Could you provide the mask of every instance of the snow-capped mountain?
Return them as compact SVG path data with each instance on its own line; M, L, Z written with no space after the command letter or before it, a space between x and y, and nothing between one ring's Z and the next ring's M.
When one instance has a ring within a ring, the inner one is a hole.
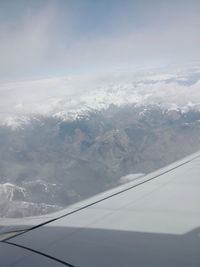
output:
M37 215L38 214L44 214L55 211L61 209L61 207L57 205L48 203L49 202L47 199L48 194L52 194L51 190L49 190L48 185L43 181L32 181L32 188L26 184L22 187L15 184L9 183L4 183L0 184L0 212L1 216L6 217L22 217L29 216L29 214ZM43 192L37 192L34 187L38 187L38 184L43 187Z
M40 81L24 82L4 85L0 90L1 97L0 120L0 217L17 217L37 215L43 214L57 210L70 204L120 184L131 180L168 164L200 149L200 68L195 67L189 70L183 70L141 73L130 73L114 74L91 79L80 77L49 79Z
M151 71L143 73L133 73L129 72L121 73L114 73L90 78L86 77L65 77L3 84L0 87L1 105L0 110L0 122L14 127L28 122L30 117L38 114L43 115L49 115L63 118L65 120L72 120L81 116L86 115L89 111L106 109L111 105L121 106L128 104L133 104L138 106L151 105L157 105L164 109L180 109L184 111L191 109L200 109L200 67L195 67L188 69L177 69L170 72L166 70L158 71Z

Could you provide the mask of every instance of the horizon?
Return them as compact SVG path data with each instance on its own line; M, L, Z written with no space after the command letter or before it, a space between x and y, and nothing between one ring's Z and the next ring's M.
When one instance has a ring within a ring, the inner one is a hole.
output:
M160 1L133 1L111 0L98 2L89 0L65 1L61 0L55 1L29 1L20 0L16 1L0 1L0 34L1 38L0 51L1 60L0 65L0 81L7 82L12 80L37 79L37 77L53 77L65 75L80 75L89 74L94 75L103 71L112 71L116 69L127 68L133 69L159 67L193 61L200 61L200 53L198 48L200 44L199 28L200 24L199 12L200 8L200 2L194 1Z

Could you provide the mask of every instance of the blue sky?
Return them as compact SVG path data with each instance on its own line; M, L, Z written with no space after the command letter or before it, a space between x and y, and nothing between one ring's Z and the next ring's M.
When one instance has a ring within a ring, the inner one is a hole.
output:
M138 1L130 0L55 0L0 0L0 73L0 80L8 81L15 79L30 79L42 76L52 76L95 72L122 68L152 67L200 59L200 36L199 32L200 26L200 1L158 0L142 0Z

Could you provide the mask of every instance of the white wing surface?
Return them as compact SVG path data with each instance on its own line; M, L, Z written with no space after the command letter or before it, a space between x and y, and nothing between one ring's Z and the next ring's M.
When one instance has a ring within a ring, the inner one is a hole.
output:
M52 266L63 266L88 267L111 267L150 266L154 267L161 266L200 266L200 153L193 155L160 170L119 187L76 204L62 211L46 216L19 220L15 220L6 227L6 219L2 228L3 235L0 244L0 266Z

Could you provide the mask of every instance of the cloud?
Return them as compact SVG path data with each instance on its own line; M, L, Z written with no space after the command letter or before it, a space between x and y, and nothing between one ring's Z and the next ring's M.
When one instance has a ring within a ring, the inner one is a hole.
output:
M27 1L33 5L22 1L18 1L17 11L20 15L16 16L15 11L9 12L13 6L6 6L7 14L1 21L0 34L1 38L0 47L0 66L1 80L18 79L37 76L48 75L63 72L91 71L95 69L113 68L114 66L137 65L150 65L157 62L165 63L188 60L199 59L200 55L199 47L200 43L200 37L199 33L200 21L199 15L200 5L199 1L153 1L125 1L103 1L98 4L93 1L60 1L36 1L37 5L33 6L34 1Z
M69 76L35 80L29 81L13 82L1 84L0 89L0 123L6 123L14 126L18 120L29 118L32 115L53 115L62 116L69 118L73 118L90 110L99 110L108 108L112 104L119 106L126 104L147 105L159 105L163 108L177 108L186 111L191 108L200 110L200 93L199 89L200 83L200 67L192 70L184 69L180 70L179 68L170 73L167 69L156 71L158 70L137 73L129 72L102 73L101 75L91 76Z
M35 15L26 13L24 16L17 21L15 26L11 25L5 25L5 27L2 27L0 31L1 37L0 48L1 60L0 69L1 75L5 74L6 76L10 73L18 75L22 75L32 71L36 68L41 65L44 67L44 65L48 52L50 40L50 36L51 26L53 22L53 17L51 8L46 8L42 10Z

